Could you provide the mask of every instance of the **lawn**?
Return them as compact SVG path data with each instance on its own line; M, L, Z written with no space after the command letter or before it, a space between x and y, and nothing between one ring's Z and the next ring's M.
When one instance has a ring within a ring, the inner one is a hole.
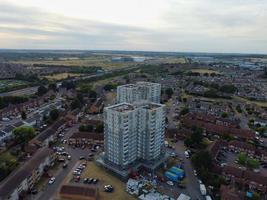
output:
M28 83L30 82L18 80L0 80L0 92L4 92L9 91L15 89L19 89L24 87L30 84Z
M102 168L98 166L94 163L89 161L87 167L82 175L82 178L88 177L97 178L99 179L99 183L97 184L99 189L99 200L104 200L108 199L115 200L134 200L135 198L129 195L125 190L125 184L116 177L112 175L103 168ZM108 184L112 185L114 188L114 192L112 193L107 193L103 191L103 186Z
M257 104L258 106L265 107L267 108L267 102L265 101L255 101L246 99L241 97L235 96L232 98L234 99L247 104Z
M73 77L77 77L81 76L81 74L73 73L58 73L60 74L55 74L43 76L43 77L48 79L50 81L58 81Z
M213 73L219 74L221 73L215 70L209 69L192 69L189 71L196 72L203 74L206 73L210 74Z
M55 60L35 60L29 61L25 60L13 61L13 63L28 64L26 65L38 64L57 65L76 66L80 66L93 67L98 66L103 68L104 69L117 69L127 67L131 65L135 65L137 63L126 62L128 63L118 62L112 62L110 58L106 56L90 56L92 57L78 58L63 59Z

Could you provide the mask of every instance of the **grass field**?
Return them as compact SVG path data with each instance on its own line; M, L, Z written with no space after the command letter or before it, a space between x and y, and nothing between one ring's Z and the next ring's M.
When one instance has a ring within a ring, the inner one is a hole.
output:
M58 81L63 80L70 77L77 77L81 76L81 74L73 73L58 73L60 74L55 74L43 76L42 77L46 78L50 81Z
M125 184L116 177L112 175L106 171L102 168L98 166L94 163L93 162L89 162L86 169L83 174L82 177L83 178L88 177L97 178L99 179L99 183L97 184L99 189L99 200L108 200L106 199L115 200L134 200L135 198L129 195L125 190ZM114 192L110 193L107 193L103 191L103 186L108 184L112 185L114 189Z
M209 69L192 69L189 71L196 72L203 74L206 73L210 74L213 73L219 74L221 73L215 70Z
M246 99L241 97L235 96L232 98L241 102L243 102L249 104L255 104L262 107L266 107L267 109L267 102L265 101L255 101Z
M14 89L18 89L23 88L23 87L28 85L29 83L25 81L17 80L0 80L0 92L4 92L9 91Z
M126 62L128 63L111 62L111 59L107 57L103 56L94 56L90 57L82 58L55 60L42 60L24 61L26 60L13 61L13 63L27 64L29 65L34 64L38 64L57 65L76 66L96 67L95 66L101 67L104 69L117 69L130 66L133 65L135 65L135 63Z

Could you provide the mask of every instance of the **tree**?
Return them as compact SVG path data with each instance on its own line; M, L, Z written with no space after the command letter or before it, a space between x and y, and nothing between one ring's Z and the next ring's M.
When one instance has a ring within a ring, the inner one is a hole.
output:
M72 81L63 81L61 87L68 89L66 90L75 89L76 86L74 82Z
M59 115L59 113L58 109L52 109L49 114L50 118L50 119L54 121L58 119Z
M107 84L104 86L104 90L109 91L110 91L115 88L116 88L116 86L112 84Z
M200 128L193 128L193 134L191 135L191 139L194 145L199 146L200 146L201 142L202 144L203 136L203 130Z
M95 128L91 125L80 125L79 130L81 132L89 132L93 131L93 128Z
M48 85L48 89L51 90L56 91L57 90L57 86L56 83L51 83Z
M27 115L25 111L22 111L21 113L21 117L24 121L25 120L27 119Z
M220 87L220 91L226 93L232 94L236 92L237 88L233 85L224 85Z
M221 117L226 118L228 117L228 114L225 112L224 111L221 115Z
M41 96L47 93L48 90L47 89L45 86L42 85L38 87L37 94L39 96Z
M73 110L77 108L81 108L82 107L82 103L80 102L78 98L75 98L71 103L71 109Z
M96 127L95 131L98 133L102 133L104 130L104 125L102 124L98 124Z
M203 169L207 169L207 170L211 168L212 164L212 158L209 152L203 150L198 152L192 156L192 162L196 169L200 170Z
M238 113L242 113L242 110L240 105L239 104L236 106L236 110Z
M180 115L182 115L182 116L187 114L188 112L189 114L189 110L186 106L186 108L184 108L180 111Z
M173 92L172 88L167 88L165 91L165 92L169 99L170 98L171 98L173 94Z
M19 127L18 127L14 129L13 128L13 133L14 139L16 143L21 145L22 146L23 146L31 139L35 136L35 131L33 127L29 126L21 126Z

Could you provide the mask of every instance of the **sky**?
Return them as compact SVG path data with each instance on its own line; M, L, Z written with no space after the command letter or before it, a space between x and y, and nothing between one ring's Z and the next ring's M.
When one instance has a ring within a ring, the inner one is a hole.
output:
M70 49L93 50L132 50L155 51L200 52L235 53L267 53L267 0L0 0L0 48L19 49Z

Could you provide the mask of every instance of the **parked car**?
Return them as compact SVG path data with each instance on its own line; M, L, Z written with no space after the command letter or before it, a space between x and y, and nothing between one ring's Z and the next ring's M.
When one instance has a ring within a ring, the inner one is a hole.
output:
M104 191L107 192L113 192L114 188L113 189L112 185L105 185L104 187Z
M85 156L80 156L79 158L80 160L84 160L85 158Z
M166 183L171 186L174 186L174 183L171 181L167 181Z
M65 168L69 167L68 166L67 162L66 164L65 162L62 167Z
M55 182L55 177L51 177L48 183L49 184L51 185L52 184Z

